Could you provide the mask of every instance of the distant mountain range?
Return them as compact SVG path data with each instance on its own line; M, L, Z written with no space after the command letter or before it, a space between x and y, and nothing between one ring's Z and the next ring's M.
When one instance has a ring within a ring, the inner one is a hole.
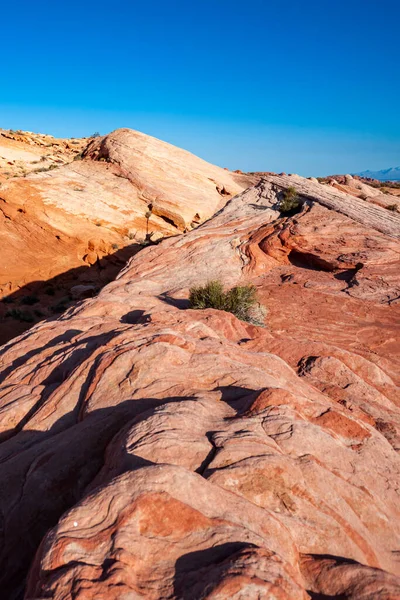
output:
M400 181L400 167L393 167L395 168L390 168L377 171L372 171L368 170L361 172L355 174L359 176L367 178L376 179L380 181Z

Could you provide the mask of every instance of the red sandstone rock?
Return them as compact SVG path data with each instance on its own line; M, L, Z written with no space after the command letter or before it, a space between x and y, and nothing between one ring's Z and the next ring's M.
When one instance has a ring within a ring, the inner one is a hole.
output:
M0 350L0 475L5 484L0 491L3 531L1 587L6 597L64 598L250 598L303 599L320 597L387 600L399 597L400 502L399 415L399 327L398 276L400 217L331 188L293 176L269 176L260 184L236 197L209 222L182 236L170 238L135 255L113 283L54 320L39 324ZM265 329L237 320L233 315L215 310L196 311L187 309L188 287L219 277L227 286L252 281L267 309ZM282 217L278 210L281 191L294 184L304 201L303 210L292 217Z

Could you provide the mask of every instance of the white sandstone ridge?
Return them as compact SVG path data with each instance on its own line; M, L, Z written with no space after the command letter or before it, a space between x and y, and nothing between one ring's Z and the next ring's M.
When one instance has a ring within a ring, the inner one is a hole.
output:
M95 263L117 250L149 238L153 241L191 228L208 219L230 199L253 183L254 177L238 174L210 164L186 151L139 132L128 129L119 129L106 136L94 139L66 165L42 167L40 161L38 172L8 179L1 184L0 240L6 253L0 267L0 293L8 292L34 281L45 281L72 268Z
M87 221L125 232L131 229L142 232L147 230L145 215L151 205L152 213L150 226L156 231L171 233L189 228L209 218L233 196L242 191L252 183L252 178L232 173L225 169L212 165L184 150L139 132L128 129L119 129L103 137L92 140L82 154L82 160L75 160L66 165L46 171L30 174L25 177L7 181L1 188L4 199L18 197L28 204L33 198L48 207L57 209L57 213L44 209L46 221L68 231L68 223L60 223L66 213Z
M213 165L182 149L142 133L129 129L119 129L104 137L93 140L84 153L84 158L88 157L93 161L107 162L119 169L120 175L128 180L133 187L132 194L132 202L151 204L153 214L167 220L180 229L188 228L210 217L225 204L227 200L250 185L249 179Z

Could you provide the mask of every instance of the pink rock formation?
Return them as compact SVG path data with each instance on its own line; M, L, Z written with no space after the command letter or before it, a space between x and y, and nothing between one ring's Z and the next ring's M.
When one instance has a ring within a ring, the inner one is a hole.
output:
M127 129L120 129L102 138L92 139L84 153L84 158L71 150L74 140L57 140L50 136L0 135L0 155L12 152L40 159L40 153L49 151L48 146L61 146L63 158L49 163L52 155L43 155L45 160L34 160L37 172L6 180L0 187L0 241L3 255L0 264L0 298L16 294L13 308L0 303L0 320L5 319L0 338L0 344L20 333L32 322L51 315L58 305L68 303L69 289L76 285L101 285L113 279L116 273L145 240L155 241L193 227L210 217L233 196L252 184L254 178L236 174L210 164L188 152L146 135ZM38 297L35 310L27 309L20 301L26 296ZM60 292L50 306L45 291L49 284ZM95 267L89 275L87 267ZM112 263L109 276L106 269ZM131 254L123 253L126 247Z
M346 175L344 176L335 176L330 178L330 185L339 190L377 205L396 212L400 212L400 202L398 198L400 191L397 187L389 187L384 185L384 183L377 180L364 180L357 176ZM371 183L379 184L374 188Z
M55 320L44 322L2 348L0 358L0 457L2 534L1 587L6 598L73 598L226 599L231 598L303 600L309 598L394 599L400 597L399 323L400 311L398 283L400 216L328 187L295 176L272 176L232 200L212 220L182 236L170 238L135 255L121 274L95 298L85 300ZM267 311L265 328L245 323L222 311L188 309L188 287L220 278L227 287L243 282L253 282ZM278 210L283 190L295 185L304 203L299 214L283 217Z

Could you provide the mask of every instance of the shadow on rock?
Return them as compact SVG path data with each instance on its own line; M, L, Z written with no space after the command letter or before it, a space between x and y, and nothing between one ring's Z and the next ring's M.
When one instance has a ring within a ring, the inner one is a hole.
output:
M113 280L131 257L138 253L144 247L136 243L120 249L99 259L92 265L84 265L67 271L47 280L32 282L0 300L0 345L23 333L36 323L47 318L56 318L68 308L72 307L84 298L96 295L100 289ZM78 297L75 296L73 288L77 288Z
M4 455L0 467L0 477L2 484L0 491L1 538L2 542L0 553L0 586L3 597L9 600L23 600L26 576L37 548L48 530L56 525L62 514L82 499L91 483L104 465L104 456L108 444L129 422L142 413L174 400L170 398L161 399L147 398L136 400L127 400L116 406L99 409L87 414L79 421L77 409L63 416L47 431L10 431L8 440L0 444L0 451ZM129 470L152 464L150 461L130 456L124 451L127 458L122 460L123 470Z
M245 549L255 547L254 545L243 542L230 542L202 550L188 553L184 555L176 561L175 569L174 588L174 596L183 600L192 600L195 598L203 598L217 585L221 582L221 573L224 569L224 563Z

